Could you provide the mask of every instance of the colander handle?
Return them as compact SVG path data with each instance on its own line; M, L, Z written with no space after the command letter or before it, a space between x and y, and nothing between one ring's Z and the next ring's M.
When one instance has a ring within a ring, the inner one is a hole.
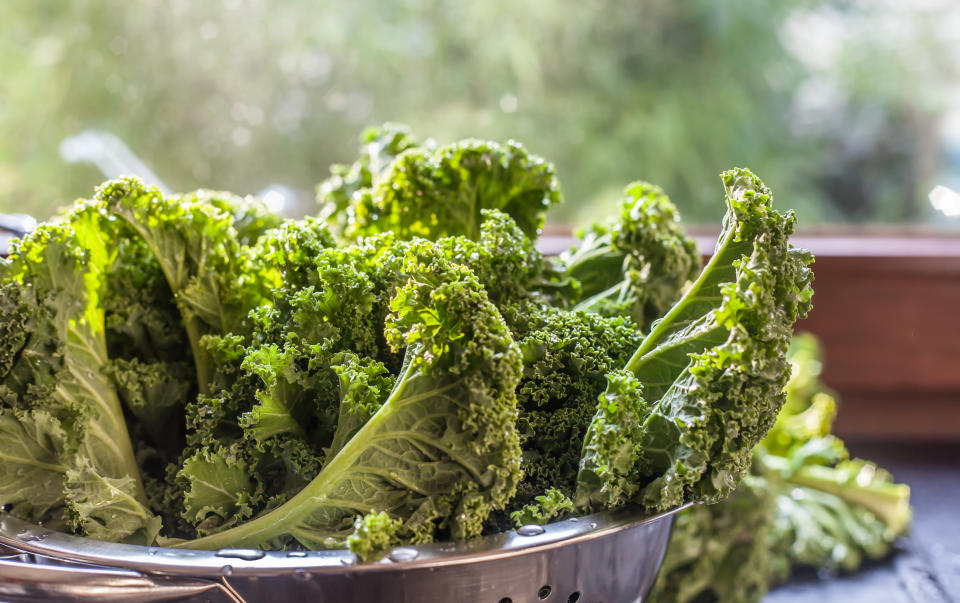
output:
M155 602L180 600L211 591L218 590L234 603L243 603L243 599L228 583L185 577L152 575L130 570L111 569L59 561L11 550L6 554L0 549L0 599L11 603L42 600L115 601L131 601Z

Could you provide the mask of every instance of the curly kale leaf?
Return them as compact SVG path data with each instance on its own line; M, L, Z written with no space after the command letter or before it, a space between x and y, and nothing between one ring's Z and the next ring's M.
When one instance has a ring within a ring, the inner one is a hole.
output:
M335 241L326 223L312 218L308 218L301 220L287 220L278 227L263 234L252 248L250 254L256 275L265 291L272 291L284 286L295 289L310 285L317 274L314 259L326 249L335 247Z
M892 541L907 530L910 518L908 486L895 484L887 472L866 461L847 459L848 453L842 442L830 433L837 403L818 379L821 363L815 339L803 334L793 339L788 356L794 370L786 388L787 401L767 437L755 448L751 471L731 497L712 505L696 505L677 514L668 551L651 599L661 603L711 600L757 602L772 585L787 578L793 567L804 565L826 570L855 570L865 558L877 558L890 553Z
M330 366L330 353L320 345L308 345L292 337L280 345L269 343L244 346L240 338L224 337L205 340L218 364L218 377L230 381L229 387L216 386L210 395L201 396L187 407L187 446L181 454L181 461L170 468L172 482L167 498L183 520L202 534L229 527L259 511L272 498L290 496L315 477L324 459L323 449L331 440L336 418L337 378ZM215 473L213 467L227 468L233 488L215 504L208 475ZM245 501L243 505L235 504L238 497Z
M166 198L155 188L146 186L134 177L107 182L97 189L96 200L103 210L126 221L149 248L159 264L180 310L196 366L198 390L208 394L213 370L211 360L200 345L200 338L205 334L244 333L249 330L246 320L247 314L261 302L256 286L243 276L251 270L233 225L233 215L220 209L203 195Z
M144 242L123 224L102 219L99 226L108 230L111 240L116 247L116 255L112 265L107 268L101 305L105 313L108 350L111 358L139 359L144 362L173 361L189 361L189 345L174 297L158 263Z
M383 335L384 320L389 311L389 303L397 288L403 284L402 261L413 242L400 239L389 233L366 237L356 245L340 248L333 247L326 230L313 221L288 224L262 238L253 253L257 258L257 274L276 274L270 294L274 307L257 311L254 322L255 337L262 341L278 341L291 332L310 344L328 340L330 349L348 351L380 360L392 371L399 369L400 357L389 348ZM459 236L441 238L436 243L451 261L468 266L474 271L496 306L503 308L534 295L535 284L542 271L542 259L530 239L523 234L508 215L495 210L483 210L479 241Z
M521 231L510 216L498 210L481 210L480 239L474 240L461 235L439 238L436 243L450 261L469 267L479 279L489 298L497 307L512 330L528 331L534 319L526 312L527 307L539 309L546 303L538 289L544 278L545 263L530 238ZM372 315L380 319L386 315L382 311L398 286L402 285L401 277L403 257L413 243L396 237L390 232L364 238L357 246L347 248L365 257L363 268L371 281L376 300ZM381 351L379 358L394 370L394 359Z
M184 326L174 298L160 265L147 245L127 222L112 217L101 207L87 201L79 201L65 215L69 224L84 225L84 232L96 232L103 245L112 251L104 267L98 306L104 311L105 333L109 361L104 371L112 380L127 411L128 426L145 484L151 494L151 508L158 512L164 512L162 505L155 505L162 497L162 487L156 484L163 479L164 466L177 458L184 441L183 408L197 391L193 359Z
M774 547L786 560L780 578L786 578L788 567L803 565L827 569L856 570L865 558L876 559L887 555L895 538L905 533L910 521L909 486L894 483L889 473L867 461L854 459L841 462L834 466L809 465L786 478L776 498L777 508L773 532ZM772 468L778 465L761 456Z
M17 364L21 353L25 347L36 325L36 319L39 309L20 284L11 280L0 281L0 315L3 319L0 323L0 383ZM4 260L0 259L0 267L5 267ZM0 279L4 274L0 272Z
M213 445L198 450L184 459L176 479L181 480L184 492L182 518L202 536L234 526L251 517L264 498L263 488L251 476L256 472L250 465L250 455L240 446L223 446Z
M367 264L370 259L353 248L343 249L326 249L314 258L315 274L308 283L299 288L284 286L276 292L274 304L276 315L270 320L283 336L292 335L312 344L330 339L332 349L353 351L360 354L375 357L388 355L383 335L383 320L386 314L386 296L381 283L371 278Z
M745 477L738 488L728 499L713 505L696 505L683 511L675 518L669 546L649 600L654 603L688 603L706 601L719 601L737 603L757 603L769 589L776 565L769 547L775 509L774 490L762 475L749 474Z
M262 236L256 248L256 273L275 275L277 284L270 292L272 303L251 313L251 335L205 336L202 345L217 366L209 392L187 406L187 448L180 458L215 454L225 445L242 448L251 506L257 512L296 493L314 477L326 459L342 414L337 367L346 351L363 358L376 357L392 362L395 355L388 347L382 331L389 301L388 291L396 289L397 273L386 270L375 258L388 252L369 247L334 248L328 231L314 220L291 222ZM183 498L193 487L194 472L172 468L175 477L167 497L178 505L187 524L210 531L235 524L229 516L233 506L200 506L200 512L184 510ZM253 496L254 489L264 492L262 496Z
M810 305L812 272L807 266L813 259L808 251L795 249L787 243L796 221L791 212L784 216L773 210L771 192L749 170L737 169L722 174L728 210L713 257L684 295L652 329L623 370L611 373L608 387L586 436L578 478L577 503L583 507L609 507L636 501L651 509L664 510L691 500L716 501L730 494L749 465L753 447L765 436L784 401L783 390L790 373L786 353L794 322L805 315Z
M695 242L684 233L675 207L659 187L645 182L635 182L625 187L619 220L610 224L597 224L581 234L581 245L560 259L566 276L574 281L578 309L593 311L606 315L628 315L645 330L673 305L685 285L696 278L700 270L700 257Z
M607 318L587 312L572 312L550 308L542 310L541 325L519 341L523 358L523 375L517 389L519 410L518 426L523 450L523 466L524 476L513 505L526 505L553 487L571 498L574 492L583 439L596 411L596 401L606 384L606 373L625 363L642 339L638 328L627 318Z
M403 530L403 521L382 512L371 512L355 520L354 531L347 539L347 544L350 550L362 560L371 561L384 551L401 542Z
M531 155L518 143L511 141L504 145L476 140L466 140L434 150L416 148L408 149L395 159L367 199L355 204L348 234L355 236L391 231L398 237L407 239L418 236L434 239L444 236L462 235L475 240L479 238L482 220L481 209L497 209L511 216L523 233L532 238L538 236L547 209L561 202L561 194L553 167L538 156Z
M18 347L0 384L0 449L5 451L0 490L0 503L29 519L40 521L65 519L76 531L99 539L151 543L160 529L160 520L150 512L119 398L106 372L107 358L104 311L98 306L103 286L103 271L111 262L110 252L93 219L76 219L72 225L43 226L14 245L10 263L5 268L4 292L12 297L3 304L0 322L29 326L29 337L15 341ZM53 490L59 481L60 501ZM63 508L62 514L49 516L57 508Z
M387 370L400 371L400 350L391 350L382 332L392 296L405 281L403 259L417 243L382 235L367 238L359 245L343 248L330 248L329 234L314 221L287 224L261 238L257 248L259 274L276 273L278 284L271 293L273 307L263 307L254 312L252 341L242 337L206 337L217 368L210 394L188 405L188 457L230 442L247 442L245 466L249 472L249 491L263 490L260 503L293 494L316 474L319 464L328 463L383 402L394 383ZM460 237L442 238L435 247L450 261L472 267L500 304L528 295L524 283L536 277L540 256L507 215L490 209L485 215L480 242ZM205 517L193 512L181 513L187 523L211 531L227 524L226 517L233 507L210 507ZM170 496L180 501L191 488L192 472L179 470ZM501 278L509 273L519 276L515 281Z
M127 221L111 216L101 204L79 202L66 215L70 223L94 226L106 243L114 252L104 271L99 305L104 310L108 362L103 371L111 379L127 411L128 426L152 510L167 517L176 515L164 501L164 467L178 458L184 445L184 407L197 395L196 371L188 337L176 301L159 262L147 244Z
M382 332L389 299L395 289L398 277L394 265L380 260L380 256L388 257L394 252L391 241L386 241L381 250L379 237L364 244L337 249L326 226L316 220L290 222L262 237L252 252L257 274L266 275L271 283L267 295L273 307L261 307L252 316L254 339L263 342L280 343L292 336L307 344L323 343L330 351L351 351L363 355L386 359L393 355L388 349Z
M510 513L511 520L518 526L532 524L543 525L552 520L560 518L574 511L573 501L561 490L554 488L548 488L543 495L536 496L533 502L525 505L521 508Z
M515 429L516 409L515 389L520 373L520 354L501 318L470 269L450 263L433 245L422 241L410 247L401 266L406 281L393 298L386 330L390 346L407 349L404 366L389 397L304 489L277 508L229 530L179 545L194 548L268 545L292 537L308 548L345 542L357 516L382 511L402 521L404 538L421 543L439 537L462 539L479 534L484 520L492 510L503 507L514 494L520 471L520 449Z
M65 527L62 521L65 503L64 484L68 460L64 458L64 451L68 449L70 439L61 420L45 410L18 410L0 407L0 487L0 501L8 512L25 520L54 527Z
M360 136L359 157L351 165L335 164L330 167L331 175L317 186L317 202L320 206L320 216L324 219L331 219L341 230L347 223L349 210L353 204L360 203L364 192L368 193L396 157L406 150L420 145L407 126L390 123L368 128Z
M531 240L508 214L494 209L482 209L481 213L481 225L478 239L474 240L463 236L452 236L439 239L437 244L444 249L453 261L466 265L472 269L486 290L490 299L499 307L531 296L539 283L544 269L543 259Z
M348 353L343 353L332 366L339 379L340 403L336 428L326 455L328 459L334 458L347 443L376 413L387 399L396 384L396 377L390 374L382 363Z
M242 197L228 192L201 189L193 192L174 196L173 201L177 203L191 205L206 204L230 215L232 219L232 225L237 234L237 238L242 245L252 245L264 234L269 230L279 227L284 223L284 217L272 211L258 198L251 196Z
M189 364L182 362L167 362L145 363L135 358L127 359L118 358L109 361L103 370L112 380L123 403L143 427L152 442L166 452L174 455L183 442L183 428L182 421L185 404L193 390L193 370Z
M879 558L889 553L893 540L906 533L910 525L909 486L895 483L888 472L866 460L850 459L844 443L830 433L836 410L836 400L819 382L820 360L815 340L807 336L797 338L791 348L791 362L795 370L787 388L787 403L770 432L755 450L755 464L767 471L775 494L776 511L770 547L779 563L776 579L786 579L792 566L803 565L827 569L853 570L860 566L864 558Z
M310 369L317 365L325 365L324 351L316 346L301 346L293 341L281 347L274 344L269 344L249 349L241 365L241 369L258 376L263 385L254 392L255 404L251 409L240 416L239 423L250 440L262 446L271 439L279 436L306 437L306 432L302 425L306 423L317 398L328 392L315 390L317 378Z

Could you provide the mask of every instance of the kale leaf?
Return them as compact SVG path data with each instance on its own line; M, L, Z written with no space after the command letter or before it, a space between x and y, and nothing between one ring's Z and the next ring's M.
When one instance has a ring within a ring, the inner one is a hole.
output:
M727 206L723 229L711 260L681 298L652 328L623 369L611 372L586 437L578 477L576 503L583 508L613 507L635 501L653 510L664 510L692 500L717 501L730 494L748 467L753 447L765 436L784 401L783 389L790 374L786 354L794 322L806 314L812 293L811 253L793 248L787 242L796 222L792 213L782 216L772 208L771 192L749 170L735 169L722 174Z
M307 547L321 547L346 540L358 515L384 512L404 523L400 530L409 541L422 542L441 537L461 539L477 535L490 511L504 507L513 495L520 476L520 450L516 430L516 386L520 373L520 353L501 317L470 270L449 262L434 244L416 241L405 253L401 272L405 280L391 301L386 328L387 340L395 349L407 349L402 370L386 400L325 465L308 485L279 507L231 529L179 545L191 548L268 545L291 537ZM370 539L357 536L351 541L361 546Z
M867 558L879 558L890 553L893 541L907 531L910 519L909 486L894 483L889 473L866 461L849 459L844 443L830 433L837 401L818 379L822 363L815 339L808 334L795 337L788 352L793 371L786 388L787 400L771 432L755 449L750 472L730 497L713 505L696 505L677 514L671 540L650 600L660 603L703 601L757 602L775 584L787 579L794 567L807 566L826 571L853 571Z
M25 328L28 335L3 343L4 374L0 382L0 501L18 516L55 525L64 521L79 533L105 540L152 543L160 529L160 519L150 512L119 398L108 373L104 310L99 306L103 285L103 271L110 262L111 253L94 219L77 220L71 225L44 225L14 245L9 263L4 266L0 322Z
M624 189L619 220L611 223L597 223L579 234L581 245L560 257L563 274L572 281L567 290L570 301L576 302L576 308L614 316L628 315L645 330L674 304L686 284L696 278L700 270L700 257L695 242L684 233L675 207L660 187L644 182L634 182Z

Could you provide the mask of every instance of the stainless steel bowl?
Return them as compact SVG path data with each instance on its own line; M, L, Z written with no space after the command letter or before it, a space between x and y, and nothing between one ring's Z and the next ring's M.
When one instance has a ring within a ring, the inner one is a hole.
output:
M377 562L361 564L346 550L270 552L247 549L200 551L107 543L54 532L0 513L0 600L11 602L45 600L244 602L265 601L308 601L346 603L454 602L461 603L618 603L642 601L651 588L663 558L676 509L653 516L629 509L591 515L540 526L529 526L463 543L396 548Z

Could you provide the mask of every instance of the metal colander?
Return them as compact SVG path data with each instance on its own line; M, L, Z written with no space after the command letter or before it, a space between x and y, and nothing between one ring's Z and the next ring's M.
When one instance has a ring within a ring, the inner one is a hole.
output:
M227 549L204 551L137 546L97 541L54 532L0 513L0 600L11 602L49 600L240 602L291 601L334 603L434 603L618 603L642 601L650 589L661 564L677 509L651 517L636 509L600 513L539 526L529 526L463 543L394 548L378 562L361 564L346 550L267 552L251 549Z

